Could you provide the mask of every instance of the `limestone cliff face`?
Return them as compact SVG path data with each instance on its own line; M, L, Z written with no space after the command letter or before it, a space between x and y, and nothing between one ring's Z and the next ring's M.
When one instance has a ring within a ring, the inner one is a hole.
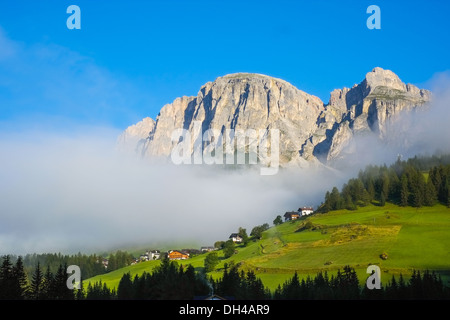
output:
M204 85L195 97L181 97L163 107L155 121L148 118L126 129L118 139L122 149L131 150L145 157L169 157L173 149L179 141L172 139L172 133L178 129L185 129L195 137L196 124L201 123L201 132L212 129L224 134L227 129L240 130L278 129L280 133L279 145L280 161L281 165L296 164L305 165L313 163L327 162L339 156L345 144L358 134L366 132L375 132L384 140L387 122L403 110L412 110L425 104L430 100L430 92L402 82L392 71L376 68L369 72L361 83L351 88L337 89L331 92L329 104L325 105L319 98L301 91L285 81L260 74L241 73L226 75Z
M142 154L146 141L150 134L155 128L156 122L149 117L147 117L139 122L127 128L118 138L118 146L121 151L129 152L138 154Z
M376 68L367 74L364 80L359 84L350 89L346 88L335 90L331 93L330 101L325 110L319 117L319 125L315 135L323 139L315 144L313 154L324 162L328 162L338 157L342 150L355 135L371 132L376 133L382 141L390 138L386 135L387 129L394 119L403 111L407 112L423 106L431 100L431 94L428 90L420 89L413 85L404 83L392 71Z

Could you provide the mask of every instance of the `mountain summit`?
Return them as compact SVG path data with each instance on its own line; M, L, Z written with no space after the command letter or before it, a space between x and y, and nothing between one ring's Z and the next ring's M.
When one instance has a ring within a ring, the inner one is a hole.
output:
M280 165L296 164L304 166L314 163L327 163L339 157L345 145L356 135L366 132L376 133L380 139L385 139L387 123L403 111L410 111L424 106L431 100L431 94L428 90L420 89L413 85L403 83L396 74L391 71L377 67L367 74L362 82L350 88L337 89L331 92L329 103L325 104L317 97L301 91L286 81L265 75L249 73L240 73L225 75L203 85L196 96L178 98L163 107L155 120L147 118L125 130L119 137L119 145L121 149L130 150L143 157L170 157L172 151L179 141L172 141L172 133L178 129L185 129L194 136L195 123L201 123L201 130L215 129L222 133L227 129L238 130L278 129L280 134L279 141Z

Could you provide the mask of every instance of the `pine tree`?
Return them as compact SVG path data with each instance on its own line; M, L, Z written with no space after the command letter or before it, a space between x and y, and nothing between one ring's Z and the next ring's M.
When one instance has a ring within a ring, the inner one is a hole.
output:
M424 298L423 283L420 270L419 271L413 270L413 273L409 281L412 297L414 299L420 299L420 300Z
M54 280L55 297L54 298L58 300L73 300L74 296L73 295L73 291L67 287L67 281L68 277L67 270L67 265L63 266L61 263L55 275Z
M429 176L428 180L432 182L438 196L439 196L439 191L441 187L442 183L442 178L441 173L442 173L438 166L431 168L429 171Z
M344 267L343 272L339 281L340 292L342 296L342 298L347 299L358 299L360 295L359 288L359 282L356 273L354 269L347 265L345 266Z
M400 201L400 205L406 207L404 206L408 206L409 193L408 184L408 179L406 175L404 173L401 178L401 184Z
M285 299L291 299L289 300L295 299L299 299L301 296L301 286L297 272L295 271L294 275L289 281L285 283L285 285L283 289L283 294Z
M284 299L283 292L280 284L278 284L278 285L274 292L273 299L276 300L280 300Z
M387 200L391 202L395 202L399 200L400 196L401 182L399 177L396 173L394 169L391 167L389 169L389 191Z
M409 291L402 274L399 275L398 288L398 297L400 297L402 299L408 299L409 297Z
M75 290L75 300L84 300L85 298L85 294L84 287L82 279L80 279L80 288Z
M388 174L386 172L382 174L380 180L381 178L381 184L380 197L380 202L382 202L382 200L381 199L384 198L384 203L380 205L384 206L385 201L388 199L389 193L389 183L390 183Z
M40 263L38 262L32 277L30 289L30 298L34 300L38 300L42 299L42 294L44 287L44 275L40 267Z
M450 184L447 178L447 180L444 185L443 190L444 198L443 196L442 202L448 206L449 208L450 206Z
M342 209L342 204L341 197L339 191L337 187L333 187L332 191L330 195L330 204L331 210L337 210Z
M120 281L118 286L117 293L118 299L123 300L127 300L132 299L133 295L134 295L133 290L132 282L130 273L125 273L122 277Z
M386 287L385 292L385 297L388 299L392 299L392 300L400 298L399 297L399 287L396 280L394 276L393 275L390 284Z
M380 198L379 205L381 206L385 206L386 202L386 197L384 193L382 192L380 196Z
M41 299L47 300L51 300L55 298L56 294L55 292L55 288L54 277L50 269L50 267L48 264L43 280L43 286L41 292Z
M330 197L330 193L328 190L325 195L325 200L321 207L320 206L320 211L324 213L326 213L332 210Z
M426 184L425 186L424 199L424 205L428 206L432 206L436 203L437 199L437 193L433 184L430 179Z
M370 178L367 183L367 191L369 195L370 199L371 202L375 197L375 189L373 181L374 180Z
M16 263L12 269L12 276L14 280L14 299L22 300L25 299L28 294L29 287L28 284L28 279L26 274L24 270L23 260L21 256L19 256L16 262Z
M11 261L9 255L7 255L3 257L3 261L1 266L0 269L0 300L3 299L14 299L13 295L12 294L15 290L14 291L15 287L13 275L13 270Z
M250 270L245 277L244 280L246 284L247 292L246 299L255 300L261 300L266 298L266 294L264 286L262 282L259 278L256 278L256 276L253 271Z

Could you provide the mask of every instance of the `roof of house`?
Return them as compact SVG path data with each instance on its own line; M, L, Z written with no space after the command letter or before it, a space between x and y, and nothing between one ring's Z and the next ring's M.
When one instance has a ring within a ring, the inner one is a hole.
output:
M301 207L297 210L301 211L304 210L313 210L311 211L315 210L311 207Z
M178 250L172 250L168 252L168 254L175 253L179 253L185 255L190 255L188 253Z
M237 233L232 233L229 238L242 237Z
M298 212L286 212L284 216L300 215L299 214Z

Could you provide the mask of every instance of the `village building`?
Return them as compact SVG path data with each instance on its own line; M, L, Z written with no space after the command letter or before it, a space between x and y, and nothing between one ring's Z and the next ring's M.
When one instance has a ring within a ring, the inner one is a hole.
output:
M139 258L139 261L150 261L160 259L160 256L161 254L159 250L149 250L144 253L146 254L141 254Z
M159 250L150 250L152 251L148 252L148 260L156 260L160 259L161 254Z
M212 246L204 246L202 247L201 248L201 252L208 252L216 250L216 248Z
M171 250L170 252L169 250L167 257L168 255L169 260L182 260L189 259L189 254L181 251L175 250Z
M298 219L300 217L301 213L293 211L291 212L286 212L284 215L285 221L290 221Z
M314 213L314 209L311 207L302 207L298 209L298 211L302 216L309 215L313 213Z
M233 242L237 243L241 243L243 240L243 238L237 233L232 233L229 237Z

